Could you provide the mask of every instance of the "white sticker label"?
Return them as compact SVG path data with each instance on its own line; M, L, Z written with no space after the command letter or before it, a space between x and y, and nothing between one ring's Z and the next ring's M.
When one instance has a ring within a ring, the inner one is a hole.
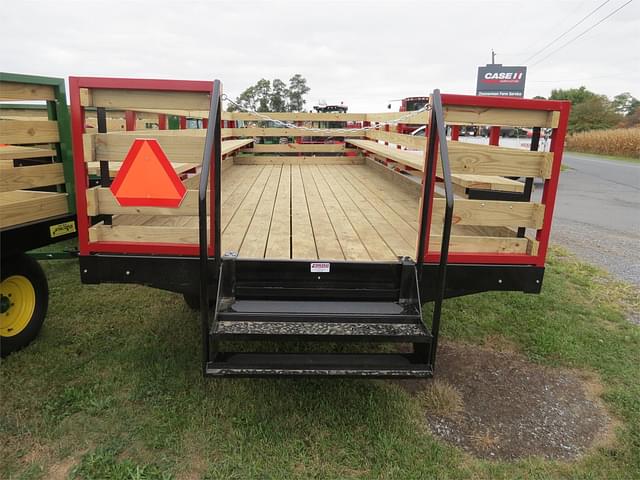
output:
M319 263L311 263L311 272L314 273L329 273L330 271L330 263L323 263L317 262Z

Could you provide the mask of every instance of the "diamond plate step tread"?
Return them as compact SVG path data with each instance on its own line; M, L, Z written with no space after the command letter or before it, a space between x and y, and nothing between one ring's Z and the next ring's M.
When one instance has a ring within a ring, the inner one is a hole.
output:
M211 376L257 377L283 376L298 377L305 376L390 378L428 378L432 376L433 370L430 364L416 364L414 354L406 353L306 353L294 352L288 353L229 352L218 354L215 361L207 362L205 374Z
M291 369L238 367L227 367L223 366L217 367L215 364L206 368L206 374L213 376L331 376L396 378L429 378L433 376L432 369L359 369L349 368L323 369L307 368L303 369L295 368Z
M399 336L403 337L428 336L423 326L419 324L366 323L292 322L278 322L262 321L258 322L244 321L219 321L213 334L230 335L282 335L333 336Z

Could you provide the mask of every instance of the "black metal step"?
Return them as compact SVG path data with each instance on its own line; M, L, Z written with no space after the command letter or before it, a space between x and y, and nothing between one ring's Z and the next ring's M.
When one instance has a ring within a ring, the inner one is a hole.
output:
M311 376L354 377L383 378L427 378L432 376L432 370L429 365L416 363L414 354L388 353L368 354L356 353L340 354L334 353L235 353L230 352L218 355L215 361L206 364L205 374L211 376L234 376L238 377L275 376Z
M212 332L213 337L220 340L286 340L291 339L317 341L358 341L427 343L431 341L431 336L421 323L382 323L330 322L308 321L299 322L289 321L234 321L218 321Z
M276 321L344 323L350 322L361 323L419 323L421 319L420 308L414 304L402 305L397 302L347 301L329 301L237 300L226 305L223 301L217 317L219 321Z

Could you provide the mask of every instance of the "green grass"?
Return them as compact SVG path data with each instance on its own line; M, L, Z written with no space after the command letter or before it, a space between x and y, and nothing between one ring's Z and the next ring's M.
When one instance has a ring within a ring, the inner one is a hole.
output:
M598 373L605 384L604 401L621 422L615 444L598 449L574 463L531 458L512 463L477 460L434 438L426 429L421 401L393 383L373 380L267 379L204 380L201 376L198 316L187 308L179 295L134 286L79 284L77 262L61 261L46 264L51 290L50 313L40 338L33 345L1 362L0 436L1 447L0 478L49 479L53 472L69 472L70 478L99 479L236 478L395 478L408 479L523 478L627 479L640 477L640 328L625 320L623 308L638 309L638 292L608 279L602 272L555 251L550 260L542 294L490 293L445 302L443 336L477 344L498 335L517 345L533 362L588 370Z
M616 156L597 154L575 151L565 151L565 153L570 154L582 155L583 156L590 157L598 159L605 159L609 160L626 162L631 163L640 163L640 157Z

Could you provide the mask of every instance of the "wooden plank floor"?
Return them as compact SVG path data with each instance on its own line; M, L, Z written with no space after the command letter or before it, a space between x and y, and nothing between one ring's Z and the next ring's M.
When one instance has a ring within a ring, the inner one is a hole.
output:
M414 256L417 231L418 199L364 165L234 165L223 173L222 186L222 251L237 251L242 258L253 258L347 260L361 261L374 260L392 260L401 255Z

